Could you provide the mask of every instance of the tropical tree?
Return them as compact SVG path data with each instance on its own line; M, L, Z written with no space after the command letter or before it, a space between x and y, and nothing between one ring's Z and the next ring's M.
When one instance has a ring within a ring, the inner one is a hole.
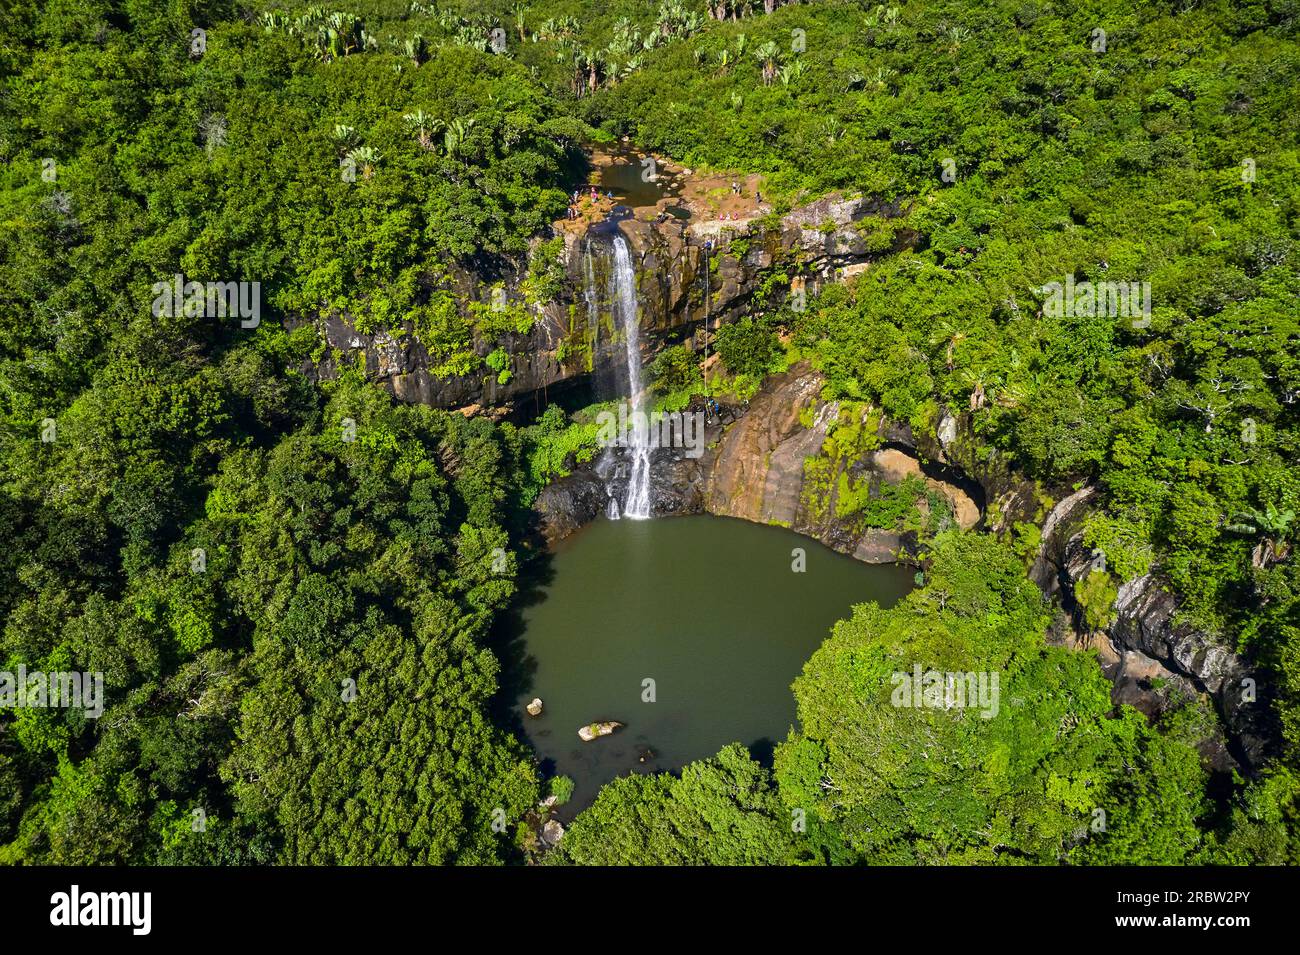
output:
M417 33L402 42L402 53L417 66L421 65L428 60L428 49L427 44L423 36Z
M1290 554L1291 544L1285 539L1295 522L1296 512L1292 509L1279 509L1270 501L1263 510L1251 509L1237 514L1225 528L1229 532L1253 536L1262 535L1252 551L1252 564L1256 567L1265 567L1272 563L1284 561Z
M444 124L439 120L420 110L403 115L403 125L411 132L415 134L422 148L431 151L436 148L433 139L434 134L443 128Z
M780 49L774 41L767 41L756 50L754 55L761 65L763 85L770 85L776 77L780 54Z
M457 117L443 125L444 133L444 148L447 155L454 158L464 158L467 154L469 132L477 124L477 119L473 117L467 118Z
M373 147L364 145L352 149L346 155L362 172L364 178L369 179L373 177L376 168L382 157L378 150Z

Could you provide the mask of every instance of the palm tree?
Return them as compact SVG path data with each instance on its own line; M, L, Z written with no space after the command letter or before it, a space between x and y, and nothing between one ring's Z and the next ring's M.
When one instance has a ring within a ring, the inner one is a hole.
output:
M642 56L638 55L632 55L623 65L620 75L621 78L625 78L640 69L644 64L644 60Z
M1290 552L1290 544L1285 538L1296 518L1296 513L1293 509L1280 510L1270 502L1263 511L1253 509L1237 514L1224 529L1230 532L1253 536L1257 534L1263 535L1252 551L1252 565L1261 568L1286 559Z
M376 167L382 158L380 153L371 146L360 146L351 150L346 154L348 159L361 169L364 179L371 179Z
M583 50L574 46L569 52L573 73L571 81L572 90L575 95L581 97L585 78L585 62ZM557 55L557 59L562 59L565 55L563 51Z
M516 2L512 9L515 20L517 32L521 43L525 42L527 38L526 33L526 14L528 9L526 4L522 2Z
M715 0L709 8L709 14L714 20L723 21L729 17L733 21L739 19L742 13L748 10L751 0Z
M408 131L415 133L422 148L431 151L436 149L432 136L444 126L440 121L419 110L415 111L404 115L403 122Z
M355 128L344 124L336 124L333 128L331 135L334 140L338 143L341 150L346 151L356 140L357 136Z
M328 58L337 59L372 45L360 18L348 13L336 12L328 15L318 33L318 38Z
M875 71L869 78L870 84L884 88L890 79L897 74L897 71L887 67L878 67Z
M892 28L897 22L899 14L899 7L891 7L887 8L883 5L877 5L874 13L868 16L867 21L868 27L875 27L878 23L882 23L888 27Z
M565 41L570 39L578 33L578 23L574 17L569 16L557 19L553 18L547 19L542 25L538 32L537 37L542 40L554 40Z
M659 7L655 28L665 39L680 36L688 36L698 30L701 24L699 14L688 9L678 0L665 0Z
M474 118L467 119L457 116L444 126L444 147L448 156L458 159L465 150L469 130L477 123Z
M620 56L628 54L643 47L639 31L634 28L630 20L626 17L622 17L614 24L613 37L606 49L611 53Z
M761 63L764 86L771 85L777 74L777 65L780 53L779 46L773 41L768 41L755 51L755 58Z
M806 64L800 60L796 61L781 68L779 74L781 81L784 86L789 86L791 81L799 79L806 71Z
M593 93L598 89L600 74L603 68L605 60L603 52L589 48L578 51L578 57L582 65L581 69L586 73L585 85L588 92Z
M402 43L402 52L418 67L428 60L428 50L426 42L422 35L417 33Z

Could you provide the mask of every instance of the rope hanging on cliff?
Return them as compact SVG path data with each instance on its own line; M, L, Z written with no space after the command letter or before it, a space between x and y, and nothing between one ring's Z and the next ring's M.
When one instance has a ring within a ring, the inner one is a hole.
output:
M704 299L705 316L704 321L704 346L703 350L704 356L701 369L703 381L707 389L707 373L709 322L710 288L710 254L713 244L712 239L707 239L705 245L706 252L705 259L705 277L706 291Z

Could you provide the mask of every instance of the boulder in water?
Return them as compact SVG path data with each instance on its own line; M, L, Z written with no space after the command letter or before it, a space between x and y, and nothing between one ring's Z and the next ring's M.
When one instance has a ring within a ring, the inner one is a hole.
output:
M534 506L541 518L540 523L542 532L548 544L553 544L579 529L605 512L609 495L604 480L590 469L578 469L572 475L549 484L539 495Z
M534 698L531 702L526 705L526 710L531 717L539 717L543 711L543 701L539 698Z
M624 724L614 721L601 721L587 725L579 729L578 734L583 741L591 741L599 737L609 735L622 728Z
M558 844L565 832L563 825L555 820L549 820L543 826L541 832L541 841L543 845L549 848Z

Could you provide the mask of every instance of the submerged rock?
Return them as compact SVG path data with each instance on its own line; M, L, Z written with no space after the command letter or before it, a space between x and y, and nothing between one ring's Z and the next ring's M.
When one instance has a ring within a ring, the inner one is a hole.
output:
M615 721L603 721L592 723L579 729L578 734L583 741L591 741L599 737L609 735L625 725Z

